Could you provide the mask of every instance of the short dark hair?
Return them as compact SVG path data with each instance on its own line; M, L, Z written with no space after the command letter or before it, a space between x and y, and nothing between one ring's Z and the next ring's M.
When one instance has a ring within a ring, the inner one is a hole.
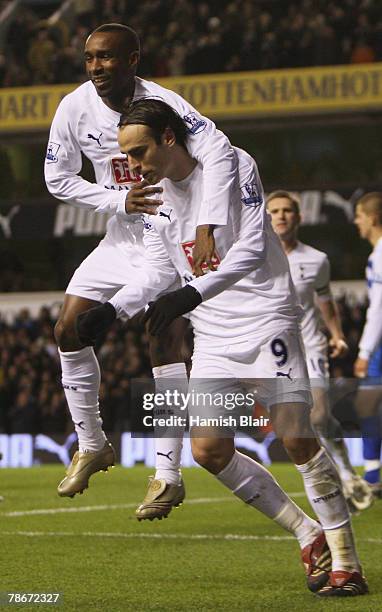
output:
M187 134L187 128L181 116L170 106L162 100L153 98L141 98L131 102L123 109L118 127L122 128L128 125L144 125L149 127L153 134L155 141L160 144L162 136L168 126L173 131L176 139L176 143L183 147L187 150L186 144Z
M288 199L290 203L293 207L296 213L300 214L300 204L299 200L296 195L286 190L279 189L274 191L267 196L266 201L268 205L273 199L278 198L283 198Z
M140 42L139 37L135 30L128 26L124 24L116 23L107 23L109 24L104 24L96 28L91 34L92 35L97 33L108 32L115 32L121 34L124 39L125 44L129 51L140 51Z

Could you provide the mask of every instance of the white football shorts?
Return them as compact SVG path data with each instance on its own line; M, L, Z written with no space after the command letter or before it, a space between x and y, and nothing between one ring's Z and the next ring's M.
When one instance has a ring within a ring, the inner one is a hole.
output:
M104 303L113 297L117 291L127 284L137 275L139 276L144 264L144 247L142 242L138 241L134 245L129 247L115 244L107 235L99 244L83 261L76 270L66 290L67 294L78 296Z
M327 353L327 350L320 347L305 347L307 368L312 388L316 388L329 389L329 365Z
M227 416L227 403L219 396L229 397L230 411L232 407L232 399L237 393L242 406L242 395L255 391L257 400L264 406L268 408L275 404L290 402L312 404L309 380L302 341L299 330L294 327L276 331L272 334L259 333L257 337L217 348L196 348L192 360L192 368L190 376L190 390L193 397L198 399L189 404L189 414L201 417L207 412L208 416L219 417ZM207 408L203 403L203 393L207 394L206 403L210 402ZM218 402L213 401L215 396L219 398Z

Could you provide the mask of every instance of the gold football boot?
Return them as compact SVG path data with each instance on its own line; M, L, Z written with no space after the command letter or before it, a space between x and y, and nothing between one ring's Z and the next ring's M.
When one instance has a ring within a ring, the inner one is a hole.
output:
M99 451L94 452L90 451L84 453L76 451L70 464L67 470L65 478L59 484L57 490L60 497L73 497L77 493L83 493L84 489L88 488L89 479L91 475L99 471L106 471L115 464L115 452L110 442L106 441L104 447Z
M146 495L141 505L139 505L135 513L138 520L148 519L149 520L166 518L171 511L173 507L177 507L181 505L185 497L185 487L182 479L178 485L171 484L167 484L164 479L156 479L150 475L148 490Z

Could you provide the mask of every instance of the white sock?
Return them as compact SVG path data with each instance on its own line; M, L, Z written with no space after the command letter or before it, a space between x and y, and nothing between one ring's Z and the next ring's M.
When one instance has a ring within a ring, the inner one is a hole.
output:
M340 479L334 463L329 457L325 449L321 448L313 458L306 463L296 466L303 478L305 490L309 501L321 524L324 530L329 529L335 529L345 524L350 520L348 508L342 492L342 487Z
M323 527L332 556L332 570L342 569L350 571L359 569L360 565L355 548L348 508L342 490L340 478L334 464L322 447L315 456L305 464L296 466L302 475L307 496Z
M360 564L356 551L354 537L350 522L336 529L325 531L326 539L332 555L332 571L343 570L352 572L355 571L361 571Z
M156 428L155 435L156 465L155 479L164 478L168 484L179 484L181 477L181 470L180 470L183 441L184 427L178 426L165 431L167 437L163 437L163 428ZM177 391L184 394L188 393L188 381L185 363L176 363L155 367L152 370L155 381L155 393L164 393L167 391ZM154 417L160 417L165 418L173 415L175 418L180 417L184 419L187 417L187 410L181 410L179 405L177 406L173 400L169 405L158 407L154 409Z
M78 438L80 452L101 450L105 444L106 436L102 429L102 420L100 416L98 397L100 382L100 371L98 362L92 347L86 347L77 351L65 352L59 350L62 372L62 382L68 405Z
M269 471L249 457L236 450L230 462L216 477L238 497L264 514L289 532L293 533L298 540L301 548L311 543L322 531L321 526L302 511L288 496L281 488Z

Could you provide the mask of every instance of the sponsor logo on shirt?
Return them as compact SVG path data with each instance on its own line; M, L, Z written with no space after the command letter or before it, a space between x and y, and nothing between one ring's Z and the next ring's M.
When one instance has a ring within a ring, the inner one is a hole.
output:
M186 124L188 132L192 134L196 134L199 133L205 129L207 125L207 122L199 117L196 113L191 113L183 117Z
M241 200L243 204L247 206L256 207L260 206L263 202L262 195L259 194L258 189L256 183L247 183L243 185L245 186L240 187L241 193Z
M123 184L141 181L141 176L134 174L130 171L128 166L128 162L126 158L112 158L111 163L113 174L115 181L118 185Z
M46 159L48 164L49 163L57 163L58 161L58 152L60 148L61 145L52 141L49 141L47 148Z
M191 241L185 242L181 244L181 245L191 268L193 270L194 263L193 256L193 252L195 245L195 240ZM214 256L210 259L212 264L217 267L221 260L215 249ZM202 272L208 272L209 270L207 263L204 262L201 266Z

